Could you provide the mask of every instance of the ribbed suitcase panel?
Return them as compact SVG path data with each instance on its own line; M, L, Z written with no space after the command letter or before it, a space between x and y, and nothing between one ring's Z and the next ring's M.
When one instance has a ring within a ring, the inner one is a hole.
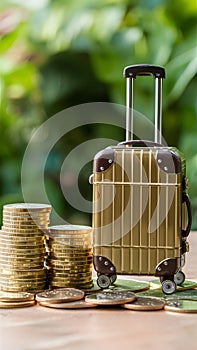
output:
M94 254L105 256L113 262L119 274L154 274L155 266L164 259L176 257L180 256L181 210L181 174L168 174L159 167L156 161L156 150L145 149L126 149L115 149L115 162L106 171L100 172L94 174L93 202Z

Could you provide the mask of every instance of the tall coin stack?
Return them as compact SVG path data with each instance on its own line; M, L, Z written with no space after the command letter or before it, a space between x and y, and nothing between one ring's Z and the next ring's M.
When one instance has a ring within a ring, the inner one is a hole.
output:
M13 292L26 291L40 291L46 288L47 276L47 271L44 265L46 256L45 239L45 232L48 227L49 221L49 217L51 210L51 206L49 205L33 203L18 203L3 206L3 225L0 231L0 290Z
M50 253L46 264L50 267L49 280L49 284L51 288L60 287L72 287L84 289L91 288L92 286L92 263L93 259L92 248L92 227L75 225L59 225L49 227L48 247Z

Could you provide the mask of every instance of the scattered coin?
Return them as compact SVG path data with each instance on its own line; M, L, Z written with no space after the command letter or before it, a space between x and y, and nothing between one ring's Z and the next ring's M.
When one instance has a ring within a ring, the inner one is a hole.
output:
M57 303L73 301L83 299L84 295L84 292L78 289L72 288L60 288L62 289L50 290L46 290L41 293L36 294L36 300L39 302L48 302Z
M39 305L52 308L63 309L79 309L90 308L97 307L97 304L89 303L83 300L79 300L79 301L68 302L64 303L54 303L40 302Z
M85 299L86 302L95 304L100 305L120 305L129 302L133 301L136 299L136 295L132 292L126 291L109 291L105 292L99 292L95 294L91 294L86 296Z
M166 301L165 307L164 307L166 311L176 312L183 313L197 313L197 300L183 300L179 299L177 300L170 300Z
M157 298L149 297L138 297L137 295L137 299L132 303L126 303L121 307L128 309L138 311L154 311L163 309L165 304L163 300Z

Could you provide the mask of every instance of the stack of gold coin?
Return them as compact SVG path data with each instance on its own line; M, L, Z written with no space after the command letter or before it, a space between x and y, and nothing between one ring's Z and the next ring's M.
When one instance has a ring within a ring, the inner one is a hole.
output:
M84 289L92 287L93 283L92 278L92 261L93 257L92 250L92 228L87 226L71 225L59 225L57 226L53 226L49 228L48 240L49 256L47 262L48 266L50 267L49 280L50 287L72 287Z
M47 280L47 271L45 265L44 267L46 257L45 236L45 231L47 230L49 222L49 217L51 209L51 205L28 203L18 203L3 206L3 225L0 231L0 290L13 292L38 291L45 289Z

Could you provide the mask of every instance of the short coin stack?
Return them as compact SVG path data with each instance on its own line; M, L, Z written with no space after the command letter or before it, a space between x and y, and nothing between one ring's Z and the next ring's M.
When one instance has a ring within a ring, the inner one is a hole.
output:
M49 256L47 262L48 267L50 267L49 280L50 287L71 287L83 289L91 288L93 284L92 277L92 261L93 257L92 250L92 228L88 226L70 225L59 225L49 227L48 241Z
M18 203L3 206L3 225L0 232L0 291L21 292L39 291L46 288L47 276L46 269L44 266L46 255L46 250L44 242L45 238L45 230L48 228L51 206L49 205L33 203Z

